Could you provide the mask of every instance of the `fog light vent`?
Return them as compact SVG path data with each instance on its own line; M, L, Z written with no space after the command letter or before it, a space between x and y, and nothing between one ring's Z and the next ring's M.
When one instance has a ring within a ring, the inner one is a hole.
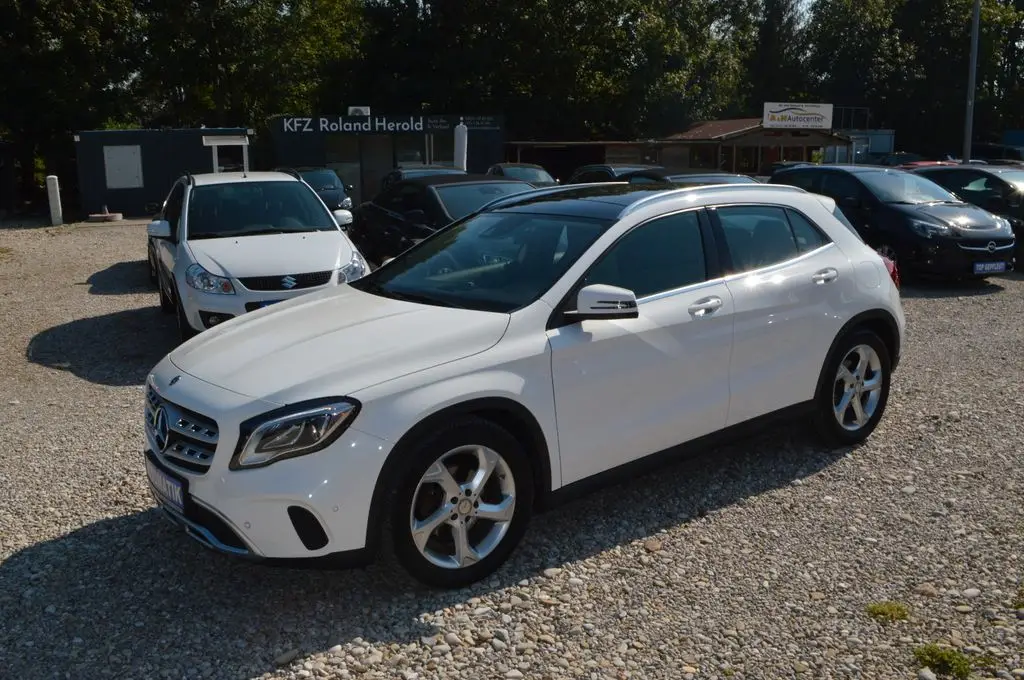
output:
M320 549L327 545L328 538L321 524L311 512L299 506L289 506L287 510L289 517L300 540L307 550L311 551Z

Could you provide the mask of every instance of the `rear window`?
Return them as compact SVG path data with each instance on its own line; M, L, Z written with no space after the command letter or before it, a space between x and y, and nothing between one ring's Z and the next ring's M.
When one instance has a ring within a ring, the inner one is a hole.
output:
M445 208L453 220L458 220L476 211L488 203L504 196L534 189L531 185L521 182L488 182L484 183L440 185L434 188Z
M504 174L509 177L529 182L546 182L553 183L554 181L551 175L541 168L514 166L506 166L504 169Z

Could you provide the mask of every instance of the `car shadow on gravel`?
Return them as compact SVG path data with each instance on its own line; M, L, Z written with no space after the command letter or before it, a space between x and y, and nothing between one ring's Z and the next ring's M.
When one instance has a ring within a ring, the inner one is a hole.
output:
M116 295L150 293L156 293L156 286L148 279L148 263L145 259L136 261L116 263L105 269L92 274L84 283L89 286L89 293L95 295Z
M29 361L51 368L70 372L82 379L102 385L117 386L142 385L153 366L174 347L177 334L174 317L161 313L159 308L154 306L75 320L43 331L32 338L26 350L26 356Z
M153 510L100 521L56 539L26 548L0 563L0 604L8 621L0 629L0 666L15 672L45 667L55 676L92 677L101 670L111 677L159 677L163 669L175 677L198 676L208 669L214 677L254 677L273 669L276 657L292 650L307 656L359 637L369 642L404 645L438 632L424 619L439 609L455 606L537 576L547 567L573 567L569 563L619 548L632 556L607 573L609 585L642 574L647 553L637 542L668 527L704 522L717 511L794 482L827 467L850 451L821 451L783 431L770 431L751 441L713 451L591 495L538 518L509 563L491 579L458 591L433 591L421 587L397 569L389 555L367 569L344 572L308 571L263 567L212 554L195 544ZM475 611L470 603L464 613L486 627L501 627L500 612ZM685 572L687 547L677 533L662 537Z
M984 279L973 281L918 281L908 282L903 285L900 292L902 298L930 298L935 299L994 295L1006 289L997 279Z

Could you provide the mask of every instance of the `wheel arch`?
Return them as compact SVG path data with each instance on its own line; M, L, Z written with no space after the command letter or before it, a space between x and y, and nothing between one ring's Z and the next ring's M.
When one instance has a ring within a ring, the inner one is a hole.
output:
M415 452L417 443L430 432L439 428L446 422L458 417L473 416L487 420L501 426L521 442L531 463L535 493L534 506L543 508L552 490L551 456L545 435L539 421L527 407L511 398L498 396L489 396L471 399L450 405L423 418L401 436L386 458L376 481L371 501L367 524L365 546L372 555L379 550L383 527L387 514L388 499L393 489L388 487L385 480L394 478Z
M826 368L832 364L840 350L840 343L853 332L860 330L868 330L876 334L885 345L889 353L891 365L891 369L895 369L899 361L901 349L901 344L899 328L895 318L889 311L882 309L874 309L857 314L845 323L837 334L830 347L821 370L815 394L816 401L827 386L830 375L826 375Z

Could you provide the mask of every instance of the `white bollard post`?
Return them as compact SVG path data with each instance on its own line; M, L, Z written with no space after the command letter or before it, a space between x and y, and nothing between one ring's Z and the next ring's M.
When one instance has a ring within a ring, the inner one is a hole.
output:
M455 127L454 134L454 165L457 169L465 171L467 167L468 133L468 128L460 118L460 123Z
M59 189L58 176L51 175L46 177L46 186L50 213L51 225L56 226L63 224L63 217Z

